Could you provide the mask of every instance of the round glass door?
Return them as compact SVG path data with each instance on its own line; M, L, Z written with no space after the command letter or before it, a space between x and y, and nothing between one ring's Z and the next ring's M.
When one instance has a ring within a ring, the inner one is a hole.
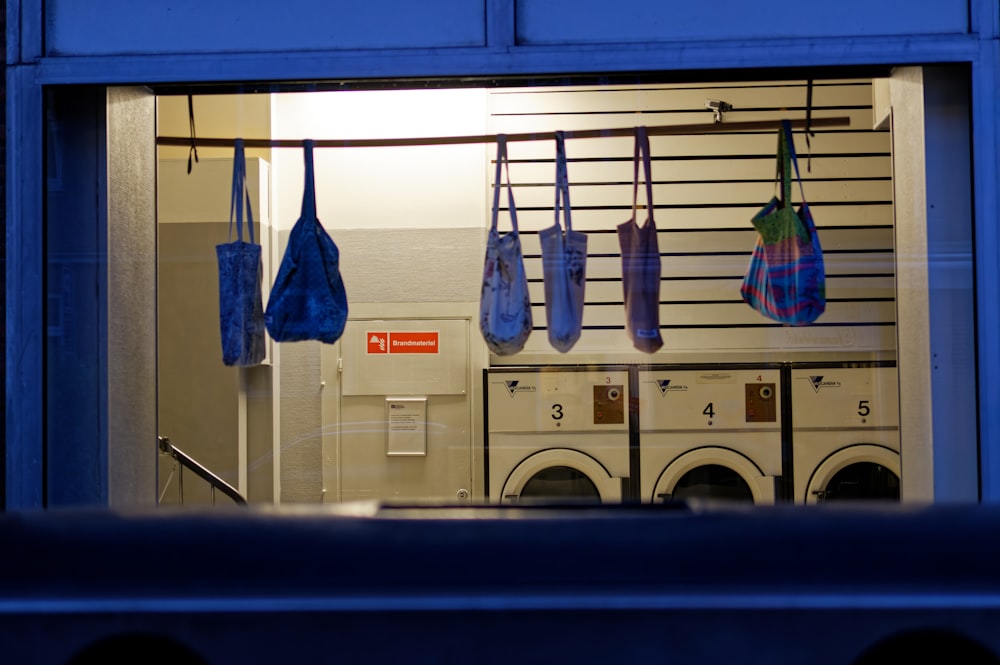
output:
M525 483L520 493L521 499L533 499L578 501L601 502L600 492L594 482L583 473L576 469L566 466L555 466L543 469L532 475Z
M829 502L859 500L882 501L900 501L900 479L894 472L882 465L872 462L858 462L847 466L835 473L819 496L820 501Z
M677 481L669 498L664 500L675 501L696 498L702 498L753 502L753 495L750 486L739 473L725 466L712 464L697 467L687 472Z

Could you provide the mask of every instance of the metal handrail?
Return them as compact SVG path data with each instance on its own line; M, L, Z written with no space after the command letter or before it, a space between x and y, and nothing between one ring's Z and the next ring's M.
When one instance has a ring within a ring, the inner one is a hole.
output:
M171 443L168 437L158 436L158 445L161 452L170 456L178 462L185 468L189 469L211 485L213 490L219 490L239 505L247 505L247 499L234 487L178 448Z

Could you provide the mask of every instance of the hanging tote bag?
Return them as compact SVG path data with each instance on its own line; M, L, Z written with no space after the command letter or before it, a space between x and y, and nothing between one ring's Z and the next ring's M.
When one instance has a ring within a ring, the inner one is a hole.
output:
M651 178L651 162L648 135L645 127L637 127L635 133L635 146L633 164L633 206L631 219L617 227L622 261L622 277L626 318L626 333L636 349L648 353L656 352L663 344L659 323L659 310L661 267L654 213ZM644 172L648 215L645 224L639 226L636 221L639 167L641 155Z
M556 168L555 225L539 231L543 270L547 335L551 345L560 352L568 352L578 340L581 333L585 290L585 273L587 253L587 236L583 233L572 230L564 131L556 133ZM560 224L560 211L565 218L565 232Z
M490 229L488 233L481 290L480 317L480 330L488 347L495 355L513 355L522 349L532 330L532 314L517 223L516 210L507 164L506 135L497 136L497 155ZM501 162L504 166L509 212L513 229L501 237L498 231L499 194L501 186Z
M817 231L806 200L799 171L789 121L783 121L779 133L776 181L780 181L780 199L775 197L750 220L759 234L741 288L742 298L753 308L769 318L791 326L807 325L815 321L825 310L825 271L822 251ZM791 193L791 170L793 165L803 201L797 212L793 207Z
M347 296L339 269L339 250L317 218L313 161L313 140L304 140L305 182L301 213L290 233L288 243L273 286L270 293L265 319L268 332L275 341L282 342L316 340L326 343L335 343L343 334L348 314Z
M238 138L235 142L229 232L229 243L216 245L219 288L220 329L224 365L230 366L252 366L260 363L265 357L265 330L261 296L262 280L261 246L255 243L253 217L246 180L246 166L243 140ZM243 230L244 218L244 198L249 242L244 242ZM233 240L234 220L237 239Z

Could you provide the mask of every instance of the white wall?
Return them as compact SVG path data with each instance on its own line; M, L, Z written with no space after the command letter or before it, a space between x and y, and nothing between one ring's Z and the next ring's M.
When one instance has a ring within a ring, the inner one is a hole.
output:
M315 159L318 217L327 229L418 229L482 227L485 209L486 145L475 144L420 147L352 148L316 149ZM424 137L485 134L487 120L485 89L433 90L361 91L279 94L272 97L272 137L278 139L341 139ZM275 150L275 219L279 229L290 229L299 215L303 189L303 158L301 152L292 148Z
M340 269L348 297L350 316L355 319L367 303L460 303L464 311L472 312L479 295L487 214L488 146L480 144L387 148L321 148L314 150L317 216L340 249ZM459 89L455 90L359 91L272 95L271 107L272 138L280 139L401 138L427 136L483 135L488 121L486 90ZM322 381L337 353L318 343L281 344L282 403L281 501L312 502L334 499L339 493L336 446L329 439L339 426L335 381ZM273 149L272 211L281 249L301 212L304 167L302 150ZM395 307L392 315L404 315L405 308ZM358 475L362 470L350 468L344 473ZM424 491L441 491L429 485Z

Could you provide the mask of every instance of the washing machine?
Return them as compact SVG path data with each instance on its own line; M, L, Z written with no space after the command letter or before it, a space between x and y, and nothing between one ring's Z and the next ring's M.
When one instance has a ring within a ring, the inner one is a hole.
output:
M486 371L487 420L486 425L485 476L488 480L488 498L491 503L568 502L621 503L629 494L630 444L628 402L628 369L623 367L569 367L565 368L494 368Z
M782 475L781 365L762 366L654 367L638 370L639 416L639 481L642 502L651 503L704 499L773 504L780 493L776 487Z
M899 500L901 472L898 402L898 377L895 364L886 362L830 365L791 365L792 432L791 439L794 497L796 503L832 502L850 500Z

